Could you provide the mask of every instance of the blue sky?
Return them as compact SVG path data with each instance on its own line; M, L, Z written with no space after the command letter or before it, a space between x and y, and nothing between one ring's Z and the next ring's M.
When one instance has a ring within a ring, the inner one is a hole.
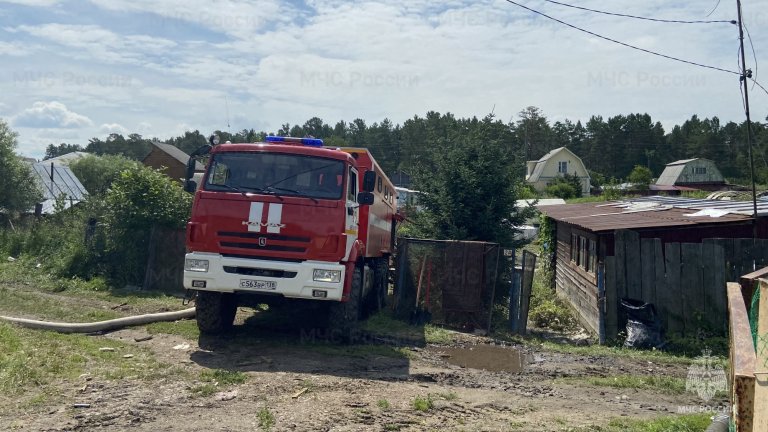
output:
M317 115L329 123L361 117L370 123L388 118L397 123L432 110L464 116L483 116L492 110L504 121L517 119L517 113L529 105L540 107L551 121L646 112L669 128L694 114L741 122L744 117L736 75L696 68L643 54L564 27L500 0L462 1L389 0L370 2L333 0L285 1L188 0L184 1L116 0L0 0L0 58L4 79L0 80L0 114L19 134L19 153L40 158L48 144L65 142L86 145L90 137L104 137L113 132L136 133L161 139L197 129L205 133L226 127L228 116L232 131L248 128L275 131L284 123L297 124ZM658 24L596 15L535 0L518 0L524 4L593 31L651 50L737 71L737 28L731 24L699 25ZM703 19L717 1L627 1L573 0L574 5L673 19ZM756 77L768 88L768 0L745 0L745 20L751 32L760 66ZM753 118L763 121L768 115L768 96L757 88L752 94ZM735 5L723 1L711 19L735 19ZM747 63L754 68L751 51Z

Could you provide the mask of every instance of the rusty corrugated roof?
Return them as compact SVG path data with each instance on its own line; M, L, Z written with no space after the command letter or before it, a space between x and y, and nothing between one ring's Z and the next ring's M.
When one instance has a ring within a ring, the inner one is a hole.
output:
M553 219L571 224L593 232L611 231L621 229L655 228L745 222L751 220L751 202L734 202L710 200L682 199L683 198L668 199L664 197L649 197L625 202L569 204L541 207L541 211ZM758 202L758 215L765 216L768 212L768 202ZM691 215L704 210L714 210L720 212L715 218L708 215L696 216Z

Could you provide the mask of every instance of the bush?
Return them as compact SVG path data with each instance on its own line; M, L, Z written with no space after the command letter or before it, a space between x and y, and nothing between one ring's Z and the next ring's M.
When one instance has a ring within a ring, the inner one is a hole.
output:
M548 195L563 199L578 198L582 196L582 186L581 182L577 176L569 174L566 174L561 177L558 177L549 182L545 191Z
M151 230L153 226L172 228L183 228L190 216L192 196L184 191L180 186L158 171L144 167L136 166L123 171L106 194L104 201L105 205L104 226L108 233L105 250L112 277L125 282L139 283L142 279L146 263Z
M576 189L570 184L566 183L556 183L547 186L545 192L550 196L563 199L568 199L575 198L579 196Z
M140 165L135 161L120 155L111 155L99 156L91 155L72 163L70 167L73 172L81 182L87 191L92 195L97 195L106 193L114 182L119 178L121 173L126 170Z
M192 196L184 192L179 185L159 172L139 165L134 165L120 173L106 193L91 195L85 202L56 214L32 221L13 232L8 230L0 231L0 251L15 257L24 255L32 257L59 276L68 278L75 277L87 279L100 275L106 276L117 283L142 283L147 259L150 232L153 226L182 228L188 219L191 208Z

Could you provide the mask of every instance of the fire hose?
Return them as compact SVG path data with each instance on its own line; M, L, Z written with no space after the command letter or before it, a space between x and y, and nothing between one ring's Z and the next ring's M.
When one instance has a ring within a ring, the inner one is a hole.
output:
M156 322L171 321L175 321L185 319L192 319L195 315L196 308L189 308L184 310L140 315L120 318L97 322L87 323L74 323L50 322L21 318L4 316L0 316L0 321L6 321L26 328L48 330L63 333L92 333L109 331L126 327L133 326L143 325Z

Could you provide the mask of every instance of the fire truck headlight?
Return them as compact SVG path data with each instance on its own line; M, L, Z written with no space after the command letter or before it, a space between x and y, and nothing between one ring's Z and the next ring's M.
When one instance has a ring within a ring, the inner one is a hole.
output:
M315 269L313 272L313 281L318 282L339 283L341 279L341 271L337 270L331 270Z
M208 272L209 266L209 260L191 259L185 259L185 270L193 272Z

